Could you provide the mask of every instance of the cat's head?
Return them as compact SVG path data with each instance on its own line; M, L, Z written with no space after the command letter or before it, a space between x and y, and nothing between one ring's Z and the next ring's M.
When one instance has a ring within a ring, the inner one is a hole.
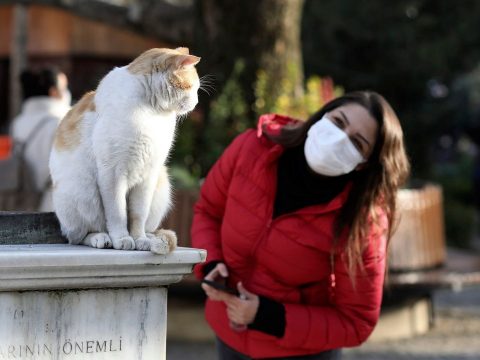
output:
M143 53L134 60L127 66L127 70L132 74L140 78L143 83L146 90L146 99L152 106L161 110L170 111L175 111L177 114L182 115L192 111L198 102L198 91L200 84L199 78L195 66L200 61L199 57L189 54L188 48L166 49L168 48L153 48Z

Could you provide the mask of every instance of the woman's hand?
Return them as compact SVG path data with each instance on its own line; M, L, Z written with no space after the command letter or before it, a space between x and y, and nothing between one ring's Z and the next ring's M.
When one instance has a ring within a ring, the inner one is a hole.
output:
M237 285L239 296L232 295L224 291L218 290L204 283L200 285L210 299L216 301L224 301L227 307L227 314L230 321L237 326L246 326L254 321L259 305L259 297L256 295L246 290L240 281ZM227 266L223 263L218 263L205 277L206 280L215 281L222 281L229 276Z
M256 295L246 290L241 282L237 283L237 288L240 294L239 297L232 295L223 293L227 295L223 300L227 306L227 315L230 321L237 326L245 326L253 322L257 313L259 305L259 297Z
M229 276L228 270L225 264L220 262L206 275L204 279L212 281L225 282L225 278ZM217 290L209 285L202 283L201 287L205 292L208 297L212 300L217 301L224 301L226 295L230 295L222 291Z

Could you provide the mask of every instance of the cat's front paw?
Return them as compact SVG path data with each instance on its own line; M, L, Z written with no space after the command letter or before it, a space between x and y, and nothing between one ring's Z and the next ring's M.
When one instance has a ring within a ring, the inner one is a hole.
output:
M131 250L135 249L135 243L132 237L130 236L124 236L122 237L112 237L113 248L121 250Z
M151 239L148 237L140 237L135 240L135 248L136 250L145 251L149 251L151 248Z
M85 245L90 246L96 248L111 248L112 246L112 242L110 237L107 233L103 233L99 232L101 233L92 233L88 234L82 242Z

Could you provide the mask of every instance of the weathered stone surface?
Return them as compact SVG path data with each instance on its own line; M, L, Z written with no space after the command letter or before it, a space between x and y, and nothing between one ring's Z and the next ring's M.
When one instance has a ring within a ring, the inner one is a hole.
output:
M67 289L103 288L126 287L161 286L180 281L184 275L191 273L194 264L204 261L207 251L180 247L168 255L156 255L146 251L133 251L91 248L86 246L62 244L38 244L36 245L8 245L0 246L0 291L9 291Z
M9 359L66 360L70 359L135 360L165 359L167 295L166 285L179 281L187 274L191 273L194 264L204 261L207 253L203 250L180 247L168 255L156 255L146 251L129 251L93 248L63 244L0 245L0 360Z
M36 359L41 360L82 359L148 360L153 359L164 359L166 336L166 310L167 292L166 288L138 288L134 289L112 289L106 290L5 292L0 294L0 359Z
M34 213L12 212L6 212L0 211L0 245L11 244L28 244L49 243L51 244L66 243L67 241L61 234L59 222L54 212L46 213Z

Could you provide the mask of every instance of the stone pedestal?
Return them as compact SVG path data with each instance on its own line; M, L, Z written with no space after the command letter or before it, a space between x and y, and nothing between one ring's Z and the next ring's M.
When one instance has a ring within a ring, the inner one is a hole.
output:
M204 261L206 254L203 250L179 248L167 256L154 255L148 252L92 249L88 247L62 244L38 245L0 245L0 359L93 359L140 360L165 359L167 304L167 285L181 280L184 275L191 273L194 264Z

